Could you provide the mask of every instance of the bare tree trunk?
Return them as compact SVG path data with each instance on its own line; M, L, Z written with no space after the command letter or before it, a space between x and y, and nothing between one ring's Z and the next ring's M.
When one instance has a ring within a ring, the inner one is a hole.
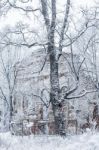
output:
M10 95L9 100L10 106L9 104L10 109L9 107L10 111L9 118L9 127L10 129L11 120L12 122L13 110L13 106L12 99L12 95Z
M64 118L62 110L62 105L59 101L59 94L60 90L59 83L58 68L58 60L56 58L56 54L54 46L49 44L48 50L50 51L50 82L51 88L50 99L52 106L53 112L55 123L55 133L61 135L65 135L65 125Z
M52 106L54 116L55 124L55 133L58 134L62 135L65 134L65 130L64 119L62 111L62 105L60 105L59 99L59 95L60 89L59 84L58 67L58 60L56 56L57 54L56 55L55 40L55 34L56 18L56 0L52 0L51 2L52 8L52 18L50 27L50 31L48 33L48 51L50 59L50 84L51 88L50 95L50 99Z

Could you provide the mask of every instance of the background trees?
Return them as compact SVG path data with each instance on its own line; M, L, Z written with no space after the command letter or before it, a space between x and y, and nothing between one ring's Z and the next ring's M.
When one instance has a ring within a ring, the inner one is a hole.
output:
M89 59L87 56L91 46L92 50L95 43L96 33L91 32L96 26L96 11L92 11L88 13L88 10L83 10L82 13L83 18L80 24L71 16L72 7L71 9L71 1L67 0L63 11L60 13L59 3L55 0L41 0L37 2L38 4L34 6L33 3L35 1L18 1L20 0L15 1L5 0L0 2L1 6L1 14L6 13L12 9L15 11L19 11L19 13L23 13L33 21L28 20L27 25L24 25L21 23L13 29L10 29L3 39L1 39L1 47L6 47L11 49L17 47L25 50L30 49L32 50L38 48L42 48L43 52L45 49L46 56L49 57L50 67L50 103L52 104L53 114L54 114L56 134L61 134L61 135L65 134L65 124L62 109L65 100L82 97L88 93L96 91L97 89L86 91L86 89L81 89L81 92L76 95L72 95L77 91L79 87L80 75L80 71L82 68L82 66L89 68L86 64ZM66 59L70 67L72 76L74 77L74 83L73 87L61 86L59 78L59 61L61 57L65 57L63 51L70 52L71 56L71 63ZM9 90L10 115L11 118L12 114L12 93L13 93L16 76L16 73L14 77L13 76L14 81L12 87L12 80L11 76L12 76L9 72L9 61L8 64L8 69L6 69L2 58L3 66L8 84ZM75 66L74 61L74 54L76 51L79 56L80 53L80 62L78 66ZM34 26L40 24L39 30L35 30ZM95 58L95 49L93 52L94 64L96 63ZM43 70L44 66L46 63L46 58L44 63L39 72ZM64 89L64 95L62 98L62 91ZM98 70L94 66L95 71ZM89 73L89 69L87 69L87 73ZM79 44L79 49L78 47ZM9 49L8 52L9 54Z

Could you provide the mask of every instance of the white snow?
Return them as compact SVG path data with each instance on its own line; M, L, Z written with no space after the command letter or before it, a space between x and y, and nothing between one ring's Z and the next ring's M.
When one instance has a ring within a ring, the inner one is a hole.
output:
M0 133L0 150L99 150L99 133L93 133L89 131L87 131L87 133L82 134L84 135L69 136L65 137L67 138L63 138L56 136L37 136L39 135L33 136L35 135L27 136L23 137L13 136L9 133Z
M26 123L26 127L32 127L33 126L33 122L29 122L31 123Z

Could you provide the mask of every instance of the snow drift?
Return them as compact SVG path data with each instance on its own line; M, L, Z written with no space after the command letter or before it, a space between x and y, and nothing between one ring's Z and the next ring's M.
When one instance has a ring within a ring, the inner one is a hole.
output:
M0 150L99 150L99 133L93 133L89 131L90 132L84 133L83 135L69 136L65 137L67 138L62 138L58 136L35 136L33 135L24 137L14 136L13 136L9 133L0 133Z

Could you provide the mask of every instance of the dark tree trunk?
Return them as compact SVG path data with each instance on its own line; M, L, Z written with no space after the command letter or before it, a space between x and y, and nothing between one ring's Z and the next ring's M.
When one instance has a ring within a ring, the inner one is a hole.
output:
M42 13L44 18L47 31L48 41L48 50L50 61L50 84L51 88L50 93L50 99L52 106L55 122L56 131L54 131L58 134L62 134L61 135L65 133L65 126L63 114L59 104L60 104L59 99L59 95L60 89L59 85L58 68L58 59L57 59L59 56L56 58L56 57L55 42L56 36L55 38L56 18L57 11L56 6L56 0L51 0L51 20L49 17L49 10L48 12L49 7L46 0L41 0L42 8ZM61 33L61 37L60 37L61 39L60 46L62 50L61 44L62 46L62 41L64 37L65 36L63 36L66 24L69 11L70 3L70 1L66 1L68 2L68 7L66 7L67 11L66 9L66 14L64 20L63 27Z
M65 123L63 114L62 109L62 105L59 101L59 94L60 90L59 83L58 68L58 61L56 57L56 55L55 48L52 46L49 47L50 55L50 84L51 88L50 99L52 106L54 116L55 124L55 133L61 135L65 135Z
M11 123L13 114L13 105L12 100L12 96L11 94L9 98L10 102L8 103L10 103L9 107L10 105L10 115L9 118L10 116L9 121L9 125Z

